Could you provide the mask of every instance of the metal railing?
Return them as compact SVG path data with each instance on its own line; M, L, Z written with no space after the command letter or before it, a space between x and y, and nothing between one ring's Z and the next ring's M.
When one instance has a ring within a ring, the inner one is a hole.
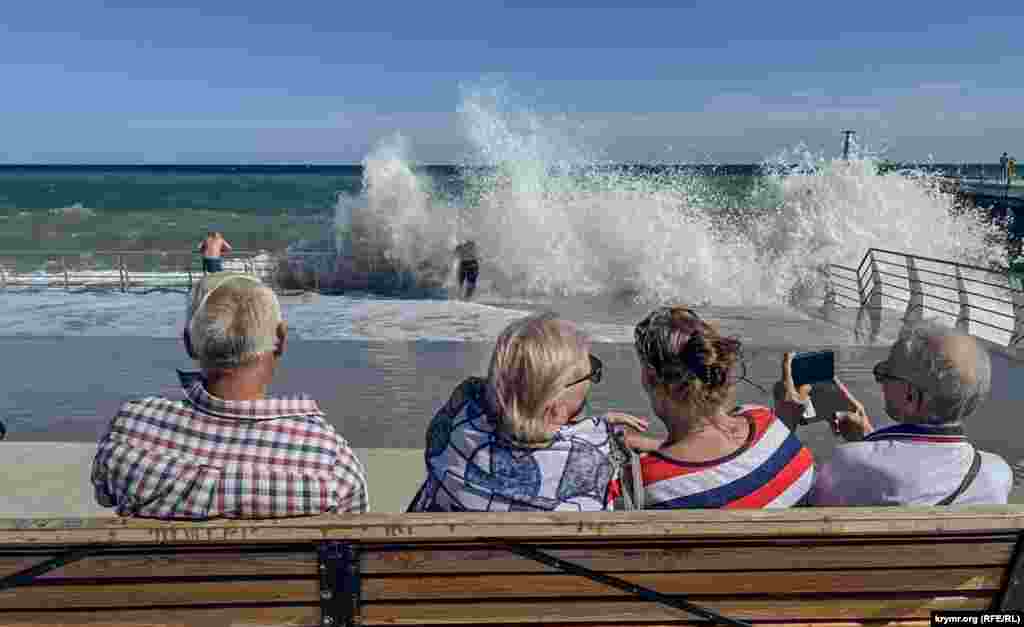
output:
M0 288L17 287L86 288L115 288L124 292L133 287L162 289L192 287L194 281L203 276L202 257L196 250L108 250L74 251L7 250L0 252ZM281 270L296 260L337 255L334 251L318 250L281 252L275 253L265 250L234 250L223 259L224 270L255 274L274 286L286 282ZM319 291L320 272L308 272L312 289ZM31 271L18 271L18 263L27 260L34 260Z
M825 307L857 307L859 321L861 312L869 312L875 331L880 327L882 310L904 310L903 322L920 319L927 313L952 317L963 331L1014 347L1024 336L1024 293L1019 284L1015 285L1007 271L871 247L856 268L839 264L829 264L822 269L826 279Z

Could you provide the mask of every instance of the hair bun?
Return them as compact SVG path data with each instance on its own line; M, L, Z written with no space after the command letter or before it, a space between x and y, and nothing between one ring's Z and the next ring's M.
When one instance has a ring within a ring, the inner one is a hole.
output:
M718 387L726 382L726 370L719 366L712 363L716 360L716 356L712 354L714 348L704 335L699 331L690 336L683 350L683 359L688 369L699 379L706 384Z

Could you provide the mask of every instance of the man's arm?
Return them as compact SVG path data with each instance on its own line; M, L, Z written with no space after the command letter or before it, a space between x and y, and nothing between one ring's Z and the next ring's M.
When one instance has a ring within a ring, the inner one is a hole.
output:
M103 507L115 507L117 504L113 494L109 492L107 479L109 471L108 463L109 455L108 443L109 431L99 443L91 468L91 482L94 488L94 494L97 504Z
M206 247L206 241L204 240L202 241L201 241L197 248L200 253L204 252Z
M232 247L230 244L227 240L223 240L223 244L224 248L228 251L232 251Z
M334 472L338 486L335 496L338 513L365 513L370 511L369 495L365 467L352 450L345 439L337 435L338 450L334 468Z

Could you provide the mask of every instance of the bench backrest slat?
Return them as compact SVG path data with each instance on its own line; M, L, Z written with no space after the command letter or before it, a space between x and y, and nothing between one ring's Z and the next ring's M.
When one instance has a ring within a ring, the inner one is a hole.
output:
M1012 535L973 539L887 538L851 543L793 539L785 542L762 544L738 542L732 544L677 541L674 545L620 545L610 542L588 546L534 545L552 555L600 572L646 572L712 570L748 572L759 569L831 569L877 567L884 568L915 567L924 564L939 567L983 566L1006 566L1015 547ZM363 554L362 571L365 575L386 574L554 572L551 567L484 544L472 549L463 544L453 547L426 545L414 549L381 550L370 548Z

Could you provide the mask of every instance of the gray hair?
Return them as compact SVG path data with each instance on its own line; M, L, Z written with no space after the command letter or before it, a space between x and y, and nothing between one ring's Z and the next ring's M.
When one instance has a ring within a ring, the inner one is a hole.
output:
M961 353L949 347L948 339L971 337L958 330L941 324L933 320L925 320L904 328L892 350L892 357L907 361L916 373L911 379L914 385L927 393L932 422L944 423L962 422L975 412L989 394L991 386L991 362L987 350L974 339L970 338L973 349Z
M277 328L282 319L280 304L273 291L255 277L246 274L222 272L208 275L193 287L186 314L191 346L195 357L204 368L234 368L250 364L262 354L272 352L277 347Z

